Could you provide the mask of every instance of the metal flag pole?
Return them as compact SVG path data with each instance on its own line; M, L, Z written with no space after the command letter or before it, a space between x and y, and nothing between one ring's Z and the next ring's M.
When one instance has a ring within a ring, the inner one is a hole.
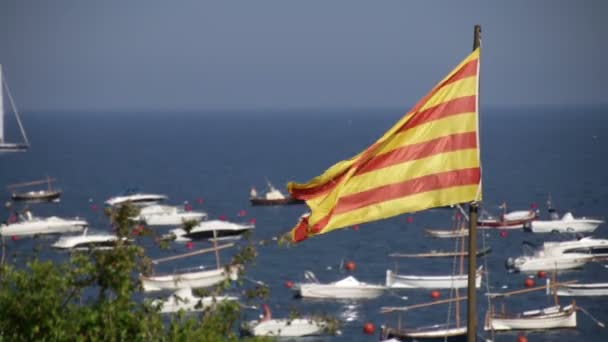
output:
M478 205L477 201L469 204L469 244L468 251L469 255L468 262L468 276L467 309L467 341L472 342L476 341L477 318L476 305L476 251L476 241L477 223ZM480 47L481 31L481 25L475 25L474 30L474 36L473 51ZM479 94L477 94L477 98L479 98ZM477 108L478 114L479 112L479 108Z

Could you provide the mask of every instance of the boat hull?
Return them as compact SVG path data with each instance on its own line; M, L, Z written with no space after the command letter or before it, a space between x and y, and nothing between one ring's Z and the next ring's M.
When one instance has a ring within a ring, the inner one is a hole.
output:
M384 339L389 339L394 338L403 341L438 341L463 342L467 341L467 327L453 328L447 328L440 326L432 326L430 327L426 327L415 329L405 329L383 328L381 332L381 337Z
M304 298L335 299L369 299L376 298L383 294L386 287L373 285L363 286L344 287L342 286L338 287L331 284L324 284L304 283L306 284L301 284L296 288L297 292L297 296Z
M181 214L157 215L141 215L140 218L146 225L151 226L165 226L170 225L174 226L183 224L188 221L194 221L199 222L205 218L207 214L199 213L185 213Z
M320 335L323 331L324 325L311 319L302 318L290 319L270 319L262 322L254 321L249 322L243 331L243 335L283 337L296 337Z
M232 267L229 274L228 274L224 268L211 270L156 276L140 276L142 286L145 292L165 290L175 290L183 288L203 288L215 285L227 279L236 280L238 277L238 267Z
M302 200L291 198L272 199L258 198L250 198L250 204L253 206L266 206L283 205L287 205L302 204L305 202Z
M461 288L466 288L468 285L468 275L464 274L463 275L445 276L424 276L404 275L394 274L391 270L387 270L386 275L386 286L390 288L417 288L438 289ZM476 275L476 289L481 287L482 274L479 270Z
M561 311L557 313L527 317L515 317L511 318L491 317L490 316L488 325L486 325L485 330L505 331L510 330L536 330L545 329L568 328L576 328L577 324L575 310L570 310L568 311Z
M562 285L558 285L556 292L558 296L608 296L608 283L594 283L592 284L576 284Z
M595 231L598 226L604 222L600 220L582 219L576 219L574 220L564 221L560 220L550 221L532 221L531 223L530 230L534 233L547 233L558 232L562 233L565 232L569 233L584 232L591 232Z
M580 268L593 259L592 255L569 253L571 254L565 254L561 256L551 257L518 257L513 261L507 260L508 267L520 272L534 272L544 270L544 271L553 270L560 270Z
M12 193L11 197L13 201L41 202L48 202L56 200L61 196L61 191L29 191L31 192L17 193Z
M14 223L6 225L0 225L0 235L5 236L23 236L47 234L57 234L75 232L80 232L89 224L83 220L67 220L55 217L51 217L44 219L38 219Z

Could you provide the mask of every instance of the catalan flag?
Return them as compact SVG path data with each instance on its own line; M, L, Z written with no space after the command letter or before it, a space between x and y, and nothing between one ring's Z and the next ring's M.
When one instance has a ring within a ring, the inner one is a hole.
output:
M305 200L311 211L309 216L301 219L291 232L290 237L294 243L314 235L323 234L336 229L436 207L481 200L481 178L478 130L478 75L480 51L478 47L440 82L390 129L372 145L351 159L338 162L319 176L304 184L290 182L287 187L292 197Z

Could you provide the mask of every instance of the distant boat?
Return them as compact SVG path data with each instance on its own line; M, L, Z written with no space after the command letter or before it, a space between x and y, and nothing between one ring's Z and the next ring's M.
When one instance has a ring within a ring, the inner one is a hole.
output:
M202 221L188 231L183 228L177 228L169 231L168 237L174 237L177 242L186 242L195 239L216 239L237 238L241 236L242 234L255 228L255 225L251 223L236 223L219 220L211 220L207 221Z
M140 275L140 278L144 291L176 290L183 288L200 288L209 287L218 284L226 279L237 280L239 268L238 266L229 266L229 273L222 267L208 270L203 267L193 268L180 270L174 273L149 276Z
M593 232L601 224L605 221L598 219L594 219L582 217L583 218L576 218L568 211L561 219L555 220L536 220L531 222L528 230L534 233L542 233L561 232L574 233Z
M80 232L88 225L87 221L78 218L72 219L65 219L53 216L45 218L32 216L31 212L27 211L21 221L0 225L0 235L5 236L23 236L45 234L57 234L75 232Z
M256 189L252 186L250 193L250 202L252 206L281 205L301 204L305 201L296 199L286 196L280 191L273 186L269 181L267 181L268 189L264 197L259 197Z
M294 318L272 319L268 305L263 304L264 313L259 320L255 320L247 322L241 327L241 335L246 336L284 337L298 337L319 335L323 333L327 325L324 321L310 317Z
M552 292L556 293L559 296L608 296L608 283L587 283L585 284L563 284L557 285L555 290L554 288Z
M118 196L112 197L105 201L105 204L109 206L115 206L123 204L128 203L141 207L151 205L158 204L168 199L167 195L158 194L142 193L134 189L127 189L123 194Z
M57 189L53 189L51 183L56 180L47 176L47 179L16 184L9 185L7 188L11 194L12 201L40 202L44 202L57 201L61 195L61 190ZM45 189L24 191L20 191L19 188L30 187L41 184L47 184L47 188Z
M194 221L199 222L207 218L207 214L203 212L191 211L187 211L175 206L161 205L156 204L148 206L142 208L138 216L133 218L134 220L141 221L150 226L174 225L181 225L188 221Z
M341 299L364 299L375 298L383 294L386 290L385 286L361 282L351 276L349 276L339 281L326 284L320 283L312 272L308 271L304 273L308 282L297 284L294 286L297 296L305 298Z
M443 276L411 275L405 275L393 273L391 270L386 270L386 286L389 288L416 288L439 289L462 288L466 288L468 284L468 275L466 274L449 275ZM479 267L476 273L475 283L477 288L481 287L482 273L482 267Z
M0 153L11 152L21 152L26 151L29 147L29 142L23 126L21 122L20 117L15 105L11 94L7 84L3 76L2 71L2 67L0 64ZM4 107L4 90L2 89L6 89L6 93L9 101L10 106L15 115L17 123L20 129L22 137L24 141L23 143L11 143L5 141L4 122L5 114Z
M86 228L81 235L63 236L54 243L53 242L52 247L59 249L86 250L97 250L112 249L116 244L118 237L114 234L101 233L89 234Z
M486 215L478 220L478 224L479 228L519 229L525 228L525 227L530 225L531 222L537 218L537 213L532 210L522 210L510 212L506 212L506 206L504 203L501 207L505 208L503 214L498 218Z

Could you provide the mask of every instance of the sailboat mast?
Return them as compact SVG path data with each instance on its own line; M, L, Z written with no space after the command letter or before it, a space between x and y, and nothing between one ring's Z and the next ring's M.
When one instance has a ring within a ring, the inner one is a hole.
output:
M3 86L3 82L2 67L0 64L0 142L1 144L4 140L4 113Z
M467 319L467 342L476 342L477 315L476 308L476 255L476 240L477 224L478 206L477 201L469 204L469 230L468 253L469 251L468 266ZM481 46L481 25L475 25L474 30L474 36L473 51ZM477 94L477 103L476 107L479 117L479 92ZM479 83L479 67L477 78ZM479 91L479 84L477 90Z

